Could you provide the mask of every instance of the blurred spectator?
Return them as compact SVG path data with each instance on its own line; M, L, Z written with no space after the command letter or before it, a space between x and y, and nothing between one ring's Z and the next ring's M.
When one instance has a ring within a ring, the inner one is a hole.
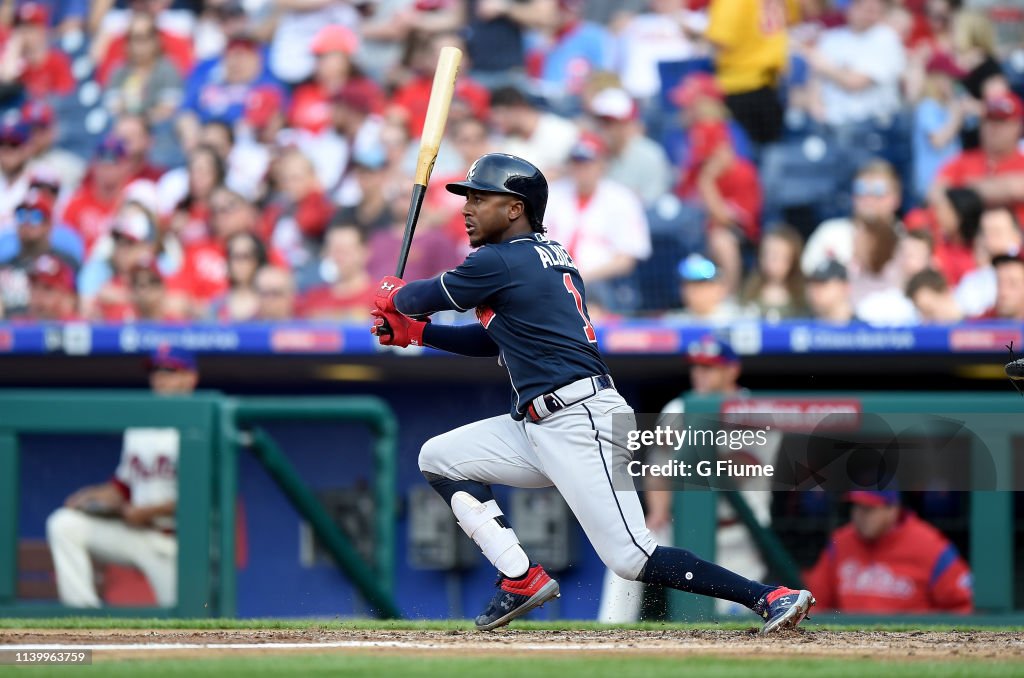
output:
M812 105L812 113L818 119L831 125L840 126L872 120L887 120L900 111L900 79L906 65L906 56L899 35L884 21L888 0L851 0L846 11L847 26L827 30L815 46L801 50L815 76L817 99Z
M981 11L961 9L953 16L952 37L953 56L962 73L960 82L969 97L965 102L967 119L961 130L960 137L961 145L964 150L973 150L981 145L977 121L985 115L984 100L989 97L988 86L993 79L1003 79L1004 74L995 52L995 31L989 18Z
M491 122L496 132L503 137L497 144L504 152L520 157L534 164L550 179L554 178L566 160L579 135L579 130L571 121L549 112L543 112L530 103L520 90L506 86L493 92L491 100Z
M649 205L668 192L671 184L671 167L666 153L660 145L644 134L643 126L638 119L637 105L626 91L616 88L608 88L598 93L590 103L590 113L597 119L599 132L608 149L608 178L627 186L639 196L645 205Z
M360 229L365 237L369 238L377 231L387 228L392 223L391 204L393 199L385 152L382 147L369 147L365 149L357 149L350 166L350 176L354 185L348 189L356 199L349 204L340 208L332 220L335 224L339 223L354 224ZM442 181L435 181L436 185L443 186Z
M279 13L268 56L270 69L275 77L285 83L294 85L307 79L313 74L317 66L313 50L314 42L325 26L342 26L354 37L360 18L351 3L341 0L278 0L274 3Z
M70 259L51 247L51 233L53 225L52 203L41 191L34 189L27 192L15 211L14 217L19 245L16 252L0 262L0 317L11 318L21 316L28 312L30 292L29 276L39 258L45 255L54 258L63 258L71 271L75 270Z
M639 198L625 186L607 177L607 150L599 136L588 133L580 137L570 152L570 165L566 176L551 183L545 218L545 225L551 238L562 244L575 262L588 286L588 304L610 307L612 290L602 283L629 275L640 261L647 259L651 253L650 237L646 216Z
M702 51L697 40L707 27L707 18L704 13L690 10L685 0L653 0L648 3L645 11L628 18L616 36L617 44L616 70L620 76L623 88L632 96L643 102L650 102L660 93L662 85L659 70L659 62L683 61L699 55Z
M870 324L878 326L897 326L917 323L915 308L905 291L909 280L919 272L930 267L932 260L931 237L923 231L893 231L890 227L877 225L868 221L856 226L854 238L854 255L851 265L851 298L854 303L857 317ZM877 271L873 270L890 246L890 241L894 241L894 251L886 264Z
M459 264L464 255L464 250L454 247L451 239L442 227L443 220L448 213L441 210L425 210L421 213L415 234L416 246L410 249L404 278L409 279L423 279L432 277ZM377 230L369 239L370 258L367 265L372 280L378 280L387 275L393 275L404 235L407 212L412 192L412 181L405 181L395 187L396 192L391 201L391 220L388 228ZM462 233L463 242L467 241L464 227Z
M113 130L113 135L123 143L129 168L129 182L140 179L154 182L159 180L165 171L161 168L154 165L149 161L153 143L150 124L145 115L129 113L118 117L114 123Z
M614 45L611 35L604 26L582 19L583 0L559 0L559 10L555 25L533 48L527 56L528 71L531 76L535 91L546 100L552 108L570 113L577 111L580 96L586 80L591 72L609 70L613 67Z
M153 215L136 203L128 203L118 211L111 228L112 250L108 257L93 256L82 271L81 280L82 310L84 317L94 321L121 322L132 318L131 292L129 277L134 268L155 259L158 233ZM98 245L97 254L102 251Z
M1009 206L1015 211L1018 221L1024 220L1024 154L1019 147L1024 119L1024 105L1015 94L1005 93L985 100L984 117L981 124L981 144L979 149L963 151L941 168L929 194L929 199L940 220L948 219L951 207L944 190L951 187L970 187L980 194L986 206Z
M348 82L358 79L364 81L368 93L377 86L362 76L352 62L352 56L358 47L359 38L351 29L340 25L328 25L321 28L313 38L310 48L316 59L315 69L309 82L302 83L295 88L288 114L289 126L318 134L331 123L330 98L339 92ZM383 97L382 93L377 93L378 100Z
M351 157L356 151L372 153L383 143L385 121L378 112L381 104L378 98L379 88L363 80L352 80L331 98L331 125L320 134L309 139L308 146L303 146L309 158L314 158L317 166L332 169L329 177L326 172L318 172L324 190L338 198L338 186L346 174Z
M186 246L201 242L211 237L210 224L210 201L215 190L222 185L225 179L225 165L213 147L200 145L193 150L188 159L188 177L187 192L177 203L174 214L171 218L173 230ZM167 200L166 194L162 200Z
M61 96L70 94L75 86L75 80L71 70L70 61L64 53L50 44L49 27L50 12L42 2L23 2L16 10L13 27L0 49L0 84L20 83L31 98L40 98L56 95Z
M30 158L29 166L33 174L43 173L56 176L59 191L64 191L70 194L77 189L85 174L86 164L81 157L56 145L59 134L53 108L44 101L37 100L26 102L22 109L23 120L28 125L30 130L28 154Z
M414 31L409 36L409 44L405 67L409 72L408 80L398 87L390 102L389 117L395 118L407 125L410 137L419 138L422 133L435 71L442 48L449 45L464 48L464 43L456 33L446 33L430 34ZM460 74L453 97L453 104L458 97L469 103L472 114L487 114L490 96L488 91L470 78ZM449 113L449 124L455 121Z
M686 322L704 324L715 326L725 326L741 317L741 310L729 295L728 286L724 283L720 270L713 261L698 254L692 254L680 262L677 271L680 284L680 296L683 302L684 313L669 316Z
M223 56L205 69L196 69L187 79L183 109L176 121L183 146L188 149L195 145L199 135L199 124L217 118L234 125L243 117L247 99L251 91L261 86L272 86L277 83L265 72L261 42L250 32L242 32L231 36Z
M111 11L115 0L92 0L91 7L92 16L102 21L95 32L90 51L97 65L96 78L102 84L107 85L112 75L131 57L131 31L135 19L141 15L151 17L157 28L160 50L184 77L192 70L194 62L190 31L194 21L190 12L169 12L171 0L135 0L129 3L127 11Z
M124 142L112 135L107 135L99 144L84 181L72 197L64 211L63 220L80 234L85 242L87 254L99 238L110 231L110 225L119 204L121 191L129 181L132 169Z
M944 54L936 54L927 63L923 97L914 110L913 154L914 162L914 194L917 199L925 199L938 171L961 151L959 134L964 118L964 102L958 97L954 87L960 71L953 61Z
M140 124L148 129L151 125L160 125L166 121L177 111L183 100L184 93L182 75L163 54L154 18L146 14L137 14L132 19L127 31L128 55L125 64L113 72L105 94L105 104L115 117L127 114L142 116Z
M299 316L308 319L348 321L364 321L373 304L374 285L367 268L369 257L365 233L353 224L338 224L330 228L325 236L324 257L321 267L328 269L328 274L323 276L329 280L329 284L312 288L301 297L299 304Z
M296 149L287 149L272 164L273 190L264 208L262 220L262 234L264 239L283 254L295 275L300 289L304 289L316 281L316 260L322 244L323 234L331 218L333 207L320 186L312 164L306 156Z
M255 319L266 322L277 322L290 320L295 318L296 287L292 273L289 269L272 265L266 265L258 270L255 280L255 288L259 301L257 313Z
M77 232L54 219L55 212L52 206L56 204L60 190L59 181L51 175L46 174L40 170L33 171L28 193L38 195L34 200L43 210L49 209L50 219L50 231L49 238L50 248L70 260L77 266L81 265L85 255L84 244ZM13 227L8 230L0 231L0 260L16 257L21 251L21 242L17 220L15 217Z
M813 318L822 322L834 325L844 325L860 321L856 318L850 294L847 268L837 260L826 260L808 274L806 288L808 304Z
M823 609L851 613L872 613L876 614L945 612L968 613L973 609L973 596L970 570L951 543L935 528L900 506L898 491L862 491L848 492L846 499L852 503L850 523L834 532L814 567L806 574L805 581L815 592L818 603Z
M739 301L743 306L752 305L757 308L761 317L769 322L777 322L784 318L807 317L804 277L800 267L800 260L803 244L799 231L788 225L778 225L765 233L760 245L756 270L748 277Z
M120 462L111 479L101 484L81 488L68 497L64 505L49 516L46 523L47 538L53 557L59 595L62 603L69 606L98 608L102 604L94 582L93 560L131 565L140 569L148 581L160 606L172 606L177 602L178 546L175 534L178 493L178 470L180 447L180 431L174 428L130 428L125 430ZM159 395L184 397L192 393L199 381L195 357L184 349L162 346L147 363L151 391Z
M78 315L78 301L75 284L75 271L69 263L59 257L48 254L43 254L37 258L28 274L30 285L30 294L28 310L25 319L36 321L66 322L80 319Z
M198 15L194 33L193 47L196 60L200 63L220 56L226 47L228 36L234 34L247 27L250 21L247 12L246 5L263 4L270 6L270 3L247 3L242 0L205 0Z
M754 143L763 144L777 140L780 136L783 124L783 110L778 89L781 77L787 66L788 38L787 29L793 4L780 0L761 2L757 0L711 0L705 37L713 46L717 81L726 95L726 105Z
M550 30L557 24L560 7L557 0L416 0L414 13L408 20L409 25L428 32L464 30L467 37L467 54L470 64L469 75L492 91L504 86L522 86L524 82L525 53L524 49L526 33L529 29Z
M15 209L24 197L28 189L31 173L29 163L33 149L30 143L31 131L18 111L9 111L0 115L0 226L10 222Z
M861 167L857 173L852 186L852 217L830 219L820 224L810 235L802 254L801 267L806 276L829 260L835 260L847 267L852 265L855 223L870 221L889 226L894 233L898 226L898 211L901 200L900 184L894 168L884 160L874 160Z
M687 126L688 154L676 192L682 199L698 203L706 211L708 222L707 235L709 252L721 269L722 278L731 293L738 291L742 272L741 252L757 244L759 238L762 195L756 167L736 153L727 124L729 113L723 102L722 92L711 77L700 72L687 77L672 93L673 100L680 108Z
M210 304L209 317L226 322L243 322L251 320L256 316L259 308L259 297L255 288L255 277L259 269L268 264L268 256L264 244L255 234L248 232L238 232L228 238L226 242L228 290Z
M995 269L996 279L996 300L994 306L986 316L996 318L1020 322L1024 321L1024 254L1019 252L1013 255L1007 254L999 255L993 258L992 264Z
M988 209L981 215L979 237L977 241L978 268L968 272L961 278L956 288L955 297L962 310L968 317L978 316L994 306L996 299L996 274L991 262L995 257L1006 254L1013 255L1021 252L1024 247L1024 238L1020 225L1012 211L1006 208Z
M906 296L914 305L920 322L924 324L954 324L959 322L963 319L964 315L945 278L941 273L934 269L929 268L919 272L909 279L906 288Z
M129 306L121 322L166 322L183 320L186 315L185 308L187 302L182 295L172 296L167 289L165 281L156 258L149 258L141 260L131 267L128 274Z

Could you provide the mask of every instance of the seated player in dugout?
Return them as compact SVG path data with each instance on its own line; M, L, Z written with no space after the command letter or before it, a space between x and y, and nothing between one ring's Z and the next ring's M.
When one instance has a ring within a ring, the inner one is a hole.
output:
M544 217L549 186L543 174L531 163L509 154L493 153L482 156L470 167L466 181L447 183L447 190L466 197L463 214L470 245L475 249L462 264L431 279L409 282L388 275L377 287L372 332L384 346L428 346L464 355L495 358L509 374L512 388L511 412L467 425L427 440L419 454L419 467L430 484L451 507L460 525L499 572L494 598L474 622L479 630L497 629L559 595L559 586L525 551L496 502L490 486L500 484L523 488L556 487L571 509L604 563L620 577L731 601L748 608L763 619L762 635L800 624L815 601L811 592L755 582L683 549L660 545L647 527L635 488L614 486L612 469L630 458L624 434L637 427L633 411L618 392L597 346L597 335L588 315L584 282L565 247L545 237ZM428 321L438 311L474 309L480 324L445 326Z
M125 430L121 458L112 478L103 483L82 488L70 495L63 506L52 513L46 521L47 537L53 558L60 602L71 607L97 608L102 606L94 575L94 562L135 567L146 577L159 606L175 606L177 598L177 563L176 512L178 496L178 466L181 434L177 428L130 428ZM181 349L163 346L146 361L152 393L165 396L186 396L194 392L198 379L196 361L192 354Z
M937 612L970 613L973 609L972 573L953 545L935 528L901 505L898 491L850 491L845 497L851 504L851 522L834 532L814 567L804 575L807 585L814 590L818 603L825 608L850 613L924 613Z

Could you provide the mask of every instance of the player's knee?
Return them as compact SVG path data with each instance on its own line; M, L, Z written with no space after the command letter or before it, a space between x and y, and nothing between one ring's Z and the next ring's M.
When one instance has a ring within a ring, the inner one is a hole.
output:
M48 540L65 540L81 532L81 514L73 510L66 507L60 507L48 516L46 523L46 532Z
M610 554L606 553L599 554L607 567L619 577L631 581L637 580L646 562L646 556L640 553L637 549L634 548L629 551L635 551L635 556L632 552Z
M444 454L444 448L439 442L439 436L428 440L422 445L418 459L419 470L424 473L431 473L439 475L445 475L445 465L443 460Z

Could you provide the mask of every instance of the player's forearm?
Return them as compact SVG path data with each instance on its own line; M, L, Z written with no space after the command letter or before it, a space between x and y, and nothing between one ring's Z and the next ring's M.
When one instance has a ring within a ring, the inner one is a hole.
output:
M394 298L395 309L404 315L412 317L421 317L445 310L463 310L456 307L452 301L445 292L439 275L432 279L409 282L397 292Z
M461 355L473 357L493 357L498 355L499 349L483 327L477 324L464 326L451 326L428 324L424 329L423 340L426 345L442 350Z

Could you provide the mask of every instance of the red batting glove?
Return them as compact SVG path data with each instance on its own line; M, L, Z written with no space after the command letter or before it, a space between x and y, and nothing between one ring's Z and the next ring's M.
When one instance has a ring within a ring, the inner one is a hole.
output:
M405 284L403 280L394 276L385 276L378 285L375 294L374 303L375 307L383 312L395 311L394 301L394 297L397 293Z
M425 327L429 323L429 319L422 321L412 319L396 311L385 312L375 308L371 313L375 319L374 323L370 330L373 335L377 336L381 345L402 347L413 346L423 346L423 335Z

